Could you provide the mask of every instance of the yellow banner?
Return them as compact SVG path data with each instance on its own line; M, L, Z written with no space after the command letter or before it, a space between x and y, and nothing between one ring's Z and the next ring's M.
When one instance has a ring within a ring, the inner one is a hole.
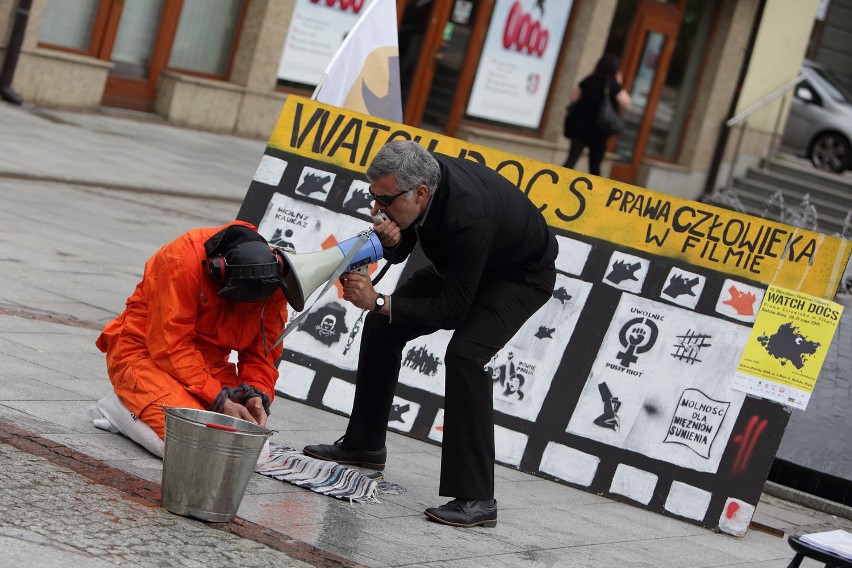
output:
M606 241L655 255L667 257L716 271L826 298L833 298L852 249L849 241L709 205L672 196L530 159L423 130L326 105L291 95L287 99L269 141L272 148L363 173L382 145L396 139L413 139L431 151L484 163L509 179L538 206L550 225L556 229Z

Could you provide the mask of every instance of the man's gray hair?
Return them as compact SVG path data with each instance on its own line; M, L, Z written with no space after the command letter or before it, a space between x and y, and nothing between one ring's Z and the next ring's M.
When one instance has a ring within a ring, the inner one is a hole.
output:
M408 140L395 140L382 147L376 155L367 170L366 175L371 182L387 175L395 175L397 180L397 187L400 192L408 192L423 184L428 188L430 194L434 193L440 180L440 167L436 159L425 149L416 142Z

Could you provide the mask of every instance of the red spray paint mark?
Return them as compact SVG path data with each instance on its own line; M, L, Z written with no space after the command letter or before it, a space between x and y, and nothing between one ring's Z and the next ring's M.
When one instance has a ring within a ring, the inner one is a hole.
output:
M749 463L756 444L769 422L765 419L761 419L757 416L752 416L746 425L744 432L738 435L733 438L733 443L739 445L739 449L732 468L732 474L738 474L744 472L748 469Z
M738 503L732 500L728 505L725 513L728 520L733 519L737 512L739 511L740 507Z

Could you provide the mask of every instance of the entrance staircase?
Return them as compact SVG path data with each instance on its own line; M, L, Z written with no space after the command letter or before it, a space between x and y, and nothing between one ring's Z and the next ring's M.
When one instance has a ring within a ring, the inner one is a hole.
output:
M839 175L821 171L813 167L810 162L790 155L780 154L778 158L749 169L743 177L736 178L728 190L746 213L827 234L852 239L852 171Z

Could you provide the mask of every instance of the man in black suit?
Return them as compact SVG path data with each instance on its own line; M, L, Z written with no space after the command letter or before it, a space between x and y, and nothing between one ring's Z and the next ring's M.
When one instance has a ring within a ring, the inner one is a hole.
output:
M388 219L375 225L375 231L383 246L385 259L396 264L409 256L418 240L431 266L418 270L389 297L376 293L368 276L344 274L344 298L358 307L369 311L362 337L353 408L346 434L334 444L309 445L303 449L308 456L384 470L386 428L406 341L442 329L455 330L445 353L445 405L440 494L456 498L440 507L426 509L425 514L434 521L455 526L496 526L497 510L494 494L494 436L491 376L483 369L531 315L544 305L553 292L557 243L540 212L518 188L491 169L473 162L430 153L413 141L392 141L379 151L366 172L374 202L373 214L384 213Z

